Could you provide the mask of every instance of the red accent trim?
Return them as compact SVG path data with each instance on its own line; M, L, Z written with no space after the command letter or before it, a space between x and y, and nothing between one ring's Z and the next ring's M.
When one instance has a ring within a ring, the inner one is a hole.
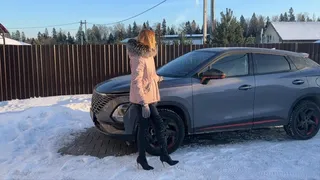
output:
M232 124L226 125L216 126L199 129L202 130L206 130L217 129L221 128L236 127L241 126L252 125L261 124L275 122L280 121L278 120L265 120L261 121L251 122L244 123Z

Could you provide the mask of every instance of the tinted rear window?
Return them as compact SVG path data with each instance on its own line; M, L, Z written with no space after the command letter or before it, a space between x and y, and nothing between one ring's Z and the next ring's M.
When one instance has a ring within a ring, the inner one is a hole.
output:
M286 58L283 56L278 55L260 54L253 54L253 58L255 59L256 65L256 73L259 74L272 73L281 72L290 71L290 65Z
M295 57L294 56L290 57L290 58L297 68L298 69L302 69L308 67L319 67L320 65L314 61L309 58L299 57Z

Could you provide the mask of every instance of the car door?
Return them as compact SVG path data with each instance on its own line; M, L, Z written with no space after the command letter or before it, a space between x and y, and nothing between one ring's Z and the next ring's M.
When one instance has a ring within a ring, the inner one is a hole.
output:
M251 64L250 55L246 53L235 53L231 54L228 54L213 61L213 63L205 67L206 71L213 68L224 72L227 76L223 79L215 79L211 80L206 84L201 84L200 79L196 78L192 79L193 97L194 125L195 132L214 131L229 129L234 129L251 128L253 119L254 86L254 76L250 70ZM205 70L201 71L205 73Z
M308 87L308 83L306 77L301 76L301 74L286 56L269 54L254 53L252 56L254 61L254 68L256 89L255 90L254 113L254 127L265 126L269 125L272 126L277 125L281 125L288 121L288 117L289 111L291 107L294 102L301 94L301 90Z

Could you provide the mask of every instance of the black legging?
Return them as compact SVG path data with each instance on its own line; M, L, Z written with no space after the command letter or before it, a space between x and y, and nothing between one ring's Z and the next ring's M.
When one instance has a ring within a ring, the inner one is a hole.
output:
M139 110L138 115L138 136L137 138L138 142L138 146L139 156L145 156L146 146L146 133L148 126L148 121L151 120L155 127L154 127L156 134L157 139L161 148L161 152L163 155L167 155L167 144L165 136L165 130L166 130L162 119L156 107L156 104L149 104L150 110L151 113L150 118L147 119L142 117L142 106L140 105L135 105L140 107L136 109Z

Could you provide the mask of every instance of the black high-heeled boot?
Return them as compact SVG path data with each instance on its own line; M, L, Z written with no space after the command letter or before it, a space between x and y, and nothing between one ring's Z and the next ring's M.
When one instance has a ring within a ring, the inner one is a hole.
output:
M161 151L160 160L162 163L165 162L169 164L171 166L175 165L180 161L174 160L172 160L168 153L167 148L167 141L165 133L166 133L166 128L164 123L160 115L157 112L157 114L153 116L153 121L155 126L156 136L159 143L161 147Z
M154 169L153 167L148 164L146 157L146 152L145 154L146 148L146 140L145 138L146 132L148 125L148 119L142 118L142 116L139 120L138 125L138 138L137 136L138 143L137 141L138 145L139 156L138 156L136 161L138 166L141 165L144 170L150 170Z
M148 164L147 159L146 161L146 157L140 156L138 156L136 162L137 160L138 167L139 165L140 164L144 170L153 170L154 168Z

